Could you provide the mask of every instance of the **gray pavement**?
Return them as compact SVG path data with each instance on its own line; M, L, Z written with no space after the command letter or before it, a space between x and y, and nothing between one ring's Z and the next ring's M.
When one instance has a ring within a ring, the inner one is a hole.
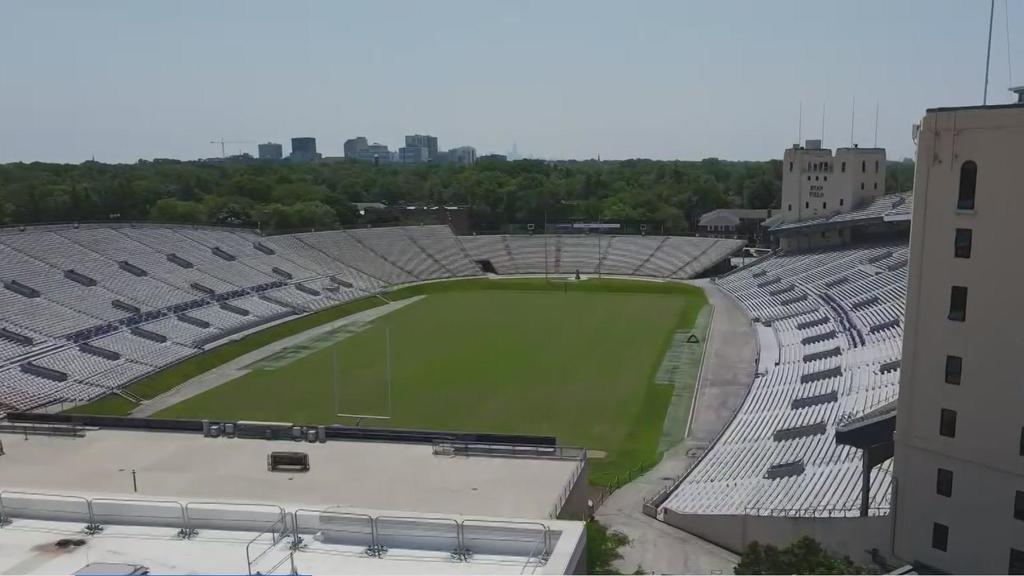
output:
M246 374L250 371L250 365L274 354L285 348L311 340L345 325L365 323L426 297L421 295L383 305L356 313L274 342L239 357L191 379L155 398L141 404L132 411L131 416L138 417L149 417L159 411Z
M665 524L643 514L643 502L682 475L710 445L740 407L753 380L756 364L757 346L755 334L748 317L733 300L708 281L699 280L690 282L704 288L710 303L715 309L689 433L685 441L666 452L658 466L636 480L614 492L598 509L596 517L602 524L629 537L631 543L620 550L623 558L616 562L616 568L625 573L631 573L639 567L649 573L730 574L738 559L735 554L688 533Z

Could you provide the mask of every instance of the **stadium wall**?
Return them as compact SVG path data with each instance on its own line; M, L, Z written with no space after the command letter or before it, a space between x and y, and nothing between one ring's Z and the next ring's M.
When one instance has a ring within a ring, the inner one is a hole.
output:
M855 563L867 565L873 564L872 550L881 553L889 550L891 538L891 516L853 517L846 518L761 516L743 515L711 515L681 514L665 508L663 520L668 524L698 536L740 555L750 543L772 544L779 547L786 546L803 536L808 536L820 542L825 548L834 553L849 556Z

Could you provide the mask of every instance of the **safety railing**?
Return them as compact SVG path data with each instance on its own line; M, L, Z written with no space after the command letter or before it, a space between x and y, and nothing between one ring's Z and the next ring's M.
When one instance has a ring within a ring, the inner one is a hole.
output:
M288 535L289 527L286 516L278 520L268 528L258 534L247 543L245 549L248 573L249 575L253 574L253 566L263 558L268 553L275 548L276 545ZM263 548L258 550L254 556L252 547L259 542L264 544ZM283 560L267 572L272 574L283 562ZM266 536L270 536L270 543L266 544L263 540ZM293 552L289 550L289 556Z
M91 501L85 497L60 495L45 493L0 490L0 528L16 517L25 517L44 520L67 521L85 521L87 533L93 533L99 531L99 525L95 522ZM36 501L37 505L16 505L17 500Z
M268 530L279 522L287 523L287 513L281 506L269 504L255 503L239 503L209 502L199 501L186 503L185 508L188 529L194 533L200 528L228 529L228 527L243 531ZM202 514L203 508L212 509L212 513Z
M586 450L580 447L509 444L495 444L440 440L435 440L432 444L433 454L447 456L473 456L512 457L542 459L577 459L585 457Z
M288 554L275 565L275 570L290 560L294 569L294 551L300 549L303 534L319 534L324 542L363 547L368 556L382 558L392 549L447 550L454 561L468 562L475 553L499 556L526 557L526 562L546 563L553 549L556 534L543 522L501 521L467 518L463 519L423 516L376 516L332 510L298 509L291 513L276 505L251 503L195 502L182 503L172 500L98 498L6 490L0 492L0 529L16 518L69 522L84 521L87 534L102 532L105 525L139 525L176 528L180 537L189 539L197 535L199 528L259 532L245 546L246 563L250 575L257 563L286 538L293 536Z
M93 511L92 521L96 524L101 526L106 524L143 525L179 527L178 535L183 538L188 538L192 536L184 504L169 500L124 499L118 498L94 498L90 500ZM131 513L132 508L141 508L140 513ZM170 514L156 514L161 510L168 510Z
M553 549L553 532L545 523L524 521L497 521L468 518L459 521L451 518L399 516L372 516L367 514L343 512L331 510L297 509L293 516L293 543L302 542L302 534L318 534L321 540L328 543L362 547L366 556L382 558L392 549L448 550L453 561L470 561L474 554L513 556L526 556L528 561L537 560L543 566ZM534 544L539 537L542 543L539 548Z
M586 466L586 452L582 451L579 457L571 475L558 496L548 516L553 519L558 518L564 506L576 485Z

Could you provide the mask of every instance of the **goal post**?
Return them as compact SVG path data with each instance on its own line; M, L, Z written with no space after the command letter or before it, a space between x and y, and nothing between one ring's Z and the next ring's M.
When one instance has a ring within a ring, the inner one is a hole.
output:
M335 416L339 418L355 418L358 422L365 419L378 420L390 420L392 416L392 360L390 327L385 327L385 364L384 393L385 410L383 414L349 412L342 409L340 395L340 376L337 347L332 351L332 385Z

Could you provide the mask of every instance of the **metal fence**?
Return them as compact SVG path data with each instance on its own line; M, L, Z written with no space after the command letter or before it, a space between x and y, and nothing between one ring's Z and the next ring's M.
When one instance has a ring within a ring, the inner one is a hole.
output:
M469 561L475 553L526 559L526 565L544 565L553 550L555 535L548 525L540 522L502 521L468 518L463 519L422 516L373 515L332 510L298 509L291 513L276 505L215 502L181 502L173 500L98 498L18 491L0 491L0 528L7 526L15 519L26 519L84 523L88 534L99 534L108 525L150 526L174 528L181 539L193 539L201 529L232 530L258 533L244 545L247 568L252 575L255 566L282 542L290 537L289 552L277 561L275 569L290 561L294 567L294 551L300 549L304 535L317 534L324 543L362 547L366 556L383 558L391 548L447 551L452 561Z
M577 460L586 458L586 449L568 446L483 443L442 440L435 440L432 444L433 455L458 456L477 456L506 457L540 459Z

